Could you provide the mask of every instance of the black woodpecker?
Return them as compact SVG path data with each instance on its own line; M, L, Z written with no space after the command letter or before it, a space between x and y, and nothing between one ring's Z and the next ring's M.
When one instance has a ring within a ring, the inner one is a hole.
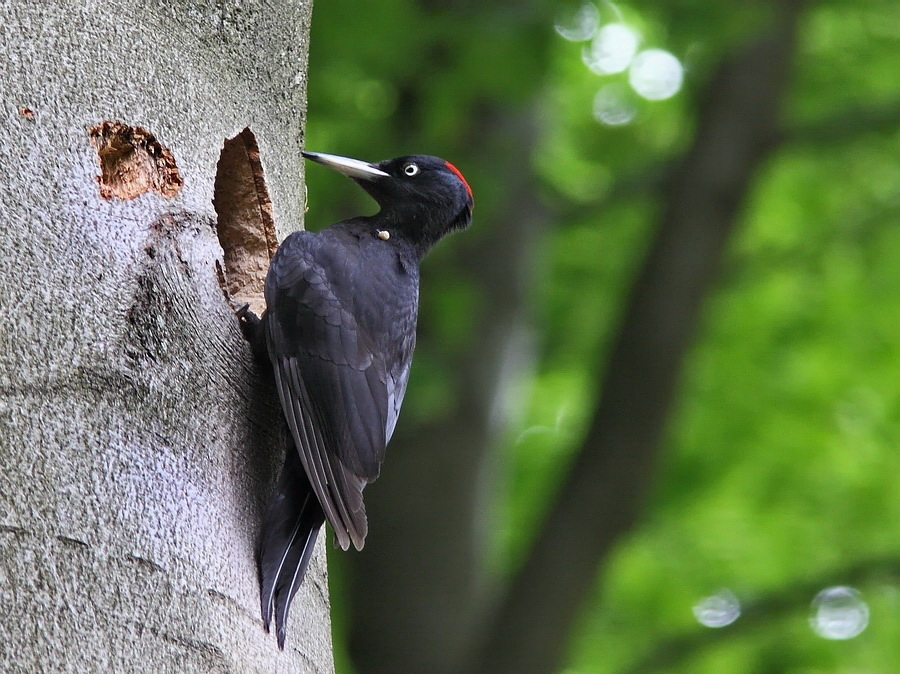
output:
M472 218L473 192L458 169L440 158L423 155L404 156L375 164L328 154L303 152L303 156L352 178L376 200L381 209L375 216L354 218L337 223L317 233L302 231L288 235L273 257L265 282L266 311L260 319L245 311L240 320L258 355L271 364L284 415L293 441L265 519L259 555L262 617L268 631L274 615L278 645L283 649L289 606L304 576L320 528L327 518L342 549L363 547L368 529L362 490L378 477L406 390L416 337L420 261L434 244L451 231L467 228Z

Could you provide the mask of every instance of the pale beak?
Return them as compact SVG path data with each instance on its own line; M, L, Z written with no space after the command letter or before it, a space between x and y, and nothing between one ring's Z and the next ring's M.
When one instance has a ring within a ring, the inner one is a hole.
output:
M349 177L357 179L370 180L381 177L389 177L390 174L383 171L373 164L360 160L336 155L321 153L302 151L302 155L306 158L321 164Z

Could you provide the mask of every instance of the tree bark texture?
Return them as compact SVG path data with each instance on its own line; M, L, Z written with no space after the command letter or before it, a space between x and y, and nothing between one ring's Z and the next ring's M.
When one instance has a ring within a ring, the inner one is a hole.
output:
M257 143L269 201L281 236L301 226L304 200L299 151L304 115L310 0L287 0L37 3L15 0L1 4L0 83L0 304L5 321L0 340L0 671L332 672L325 558L320 550L295 603L287 650L280 652L260 622L255 550L261 512L280 463L284 437L276 396L262 384L223 289L226 271L212 202L223 143L249 126ZM111 162L109 175L98 181L103 161Z

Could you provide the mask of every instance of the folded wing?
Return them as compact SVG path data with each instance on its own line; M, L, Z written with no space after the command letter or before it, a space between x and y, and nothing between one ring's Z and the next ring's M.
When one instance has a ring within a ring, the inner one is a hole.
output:
M267 314L265 320L266 338L281 403L304 469L341 547L347 549L351 543L361 550L367 533L367 522L362 496L363 487L378 476L387 441L395 424L408 373L408 363L389 363L354 317L348 299L339 297L341 289L326 275L317 259L314 239L295 236L290 245L281 247L272 264L266 283Z

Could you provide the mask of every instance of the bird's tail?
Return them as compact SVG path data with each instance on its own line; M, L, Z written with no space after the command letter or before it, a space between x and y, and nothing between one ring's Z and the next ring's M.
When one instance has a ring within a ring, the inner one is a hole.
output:
M291 602L306 572L315 544L318 532L324 522L324 514L296 454L296 449L291 445L288 449L284 467L273 497L264 523L259 557L261 580L261 613L267 632L274 617L279 648L284 648L286 624Z

